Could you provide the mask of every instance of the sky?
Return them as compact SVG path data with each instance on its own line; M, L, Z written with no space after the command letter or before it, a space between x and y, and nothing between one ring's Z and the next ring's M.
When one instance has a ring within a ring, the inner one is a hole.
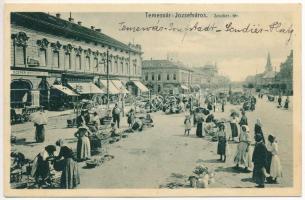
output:
M265 32L260 34L246 33L235 33L225 32L225 25L231 22L234 27L239 28L243 28L250 24L250 27L261 27L268 30L270 24L276 21L282 23L282 27L288 28L291 24L293 28L291 13L281 13L269 11L270 12L225 13L223 12L206 12L207 18L174 18L175 13L171 13L172 18L147 18L145 12L127 13L71 13L75 21L82 21L83 26L101 28L102 32L122 42L126 43L133 42L141 45L144 53L142 59L166 59L168 55L175 60L180 61L190 67L197 67L216 63L220 74L227 76L233 81L242 81L249 75L253 75L263 72L267 61L267 55L270 51L272 65L278 72L280 63L285 61L293 45L294 32L289 42L289 33ZM137 32L125 31L120 31L121 27L120 22L124 22L129 27L143 27L152 26L157 24L168 28L172 22L175 27L192 27L197 23L202 26L205 26L214 24L222 32L209 31L205 32L191 31L184 32L164 31ZM237 17L215 18L213 14L228 14L231 15L236 13ZM70 13L61 13L61 18L68 19Z

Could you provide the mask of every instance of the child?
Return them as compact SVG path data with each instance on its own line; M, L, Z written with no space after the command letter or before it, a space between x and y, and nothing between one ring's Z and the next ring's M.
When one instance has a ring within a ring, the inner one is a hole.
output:
M187 136L189 136L192 125L190 115L186 115L185 118L184 122L185 128L184 136L185 135L187 134Z
M226 146L227 144L225 128L224 124L220 124L219 129L218 135L218 139L217 154L221 156L220 157L219 161L225 162L226 160Z
M132 127L132 125L134 122L135 118L135 114L133 109L131 109L127 114L127 122L129 127Z
M279 157L278 156L278 145L276 140L274 136L270 135L269 134L268 139L267 149L272 155L271 159L270 172L270 178L268 178L269 182L272 183L278 183L277 180L278 177L282 177L282 169Z

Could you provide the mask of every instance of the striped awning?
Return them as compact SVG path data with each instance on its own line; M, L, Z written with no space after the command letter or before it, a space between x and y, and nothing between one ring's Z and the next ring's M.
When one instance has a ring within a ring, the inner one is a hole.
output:
M149 90L144 84L139 81L134 81L136 80L133 81L134 83L138 88L141 92L148 92Z
M120 93L124 94L128 94L129 92L125 87L123 83L121 82L123 81L117 80L111 80L111 81L120 92Z
M56 90L60 91L69 96L79 96L79 95L75 93L75 92L68 88L64 86L60 85L52 85L51 87L52 89L56 89Z
M118 91L120 90L115 86L111 80L109 80L109 93L112 94L120 94L121 92L122 91ZM100 84L102 85L104 90L107 91L107 80L100 80Z
M95 83L89 82L82 82L84 83L80 82L82 83L68 83L77 93L82 94L100 94L105 93L105 92L94 84Z

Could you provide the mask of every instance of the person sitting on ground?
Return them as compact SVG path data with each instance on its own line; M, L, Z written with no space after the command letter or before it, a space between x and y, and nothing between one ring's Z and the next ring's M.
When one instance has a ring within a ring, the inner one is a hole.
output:
M100 123L100 119L98 113L95 111L93 114L94 116L92 120L93 123L97 131L99 129Z
M110 134L111 132L111 137L116 137L120 136L118 129L115 124L114 122L111 123L111 127Z
M153 120L154 119L152 119L150 114L147 114L145 118L144 117L145 125L148 127L154 127Z
M143 128L144 125L142 120L138 118L135 118L134 124L133 124L131 129L133 132L139 130L137 131L142 131L144 127Z

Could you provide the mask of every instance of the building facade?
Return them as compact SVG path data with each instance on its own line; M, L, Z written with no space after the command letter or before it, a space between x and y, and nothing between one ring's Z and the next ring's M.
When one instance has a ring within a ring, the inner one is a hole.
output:
M11 13L11 20L11 103L13 108L23 103L26 105L37 105L48 106L50 94L50 88L53 84L66 86L70 83L77 83L82 88L90 87L88 88L94 90L95 85L101 86L100 81L106 79L108 66L110 79L118 79L126 82L131 81L140 81L142 73L142 54L141 45L125 44L102 33L101 29L97 29L92 26L89 28L82 26L81 22L74 23L74 19L70 17L68 21L61 18L59 13L54 16L44 13ZM81 83L93 83L86 86Z
M171 94L184 93L189 92L192 79L192 70L186 67L181 63L168 60L154 60L144 60L142 66L143 75L142 79L144 83L148 86L153 94Z

